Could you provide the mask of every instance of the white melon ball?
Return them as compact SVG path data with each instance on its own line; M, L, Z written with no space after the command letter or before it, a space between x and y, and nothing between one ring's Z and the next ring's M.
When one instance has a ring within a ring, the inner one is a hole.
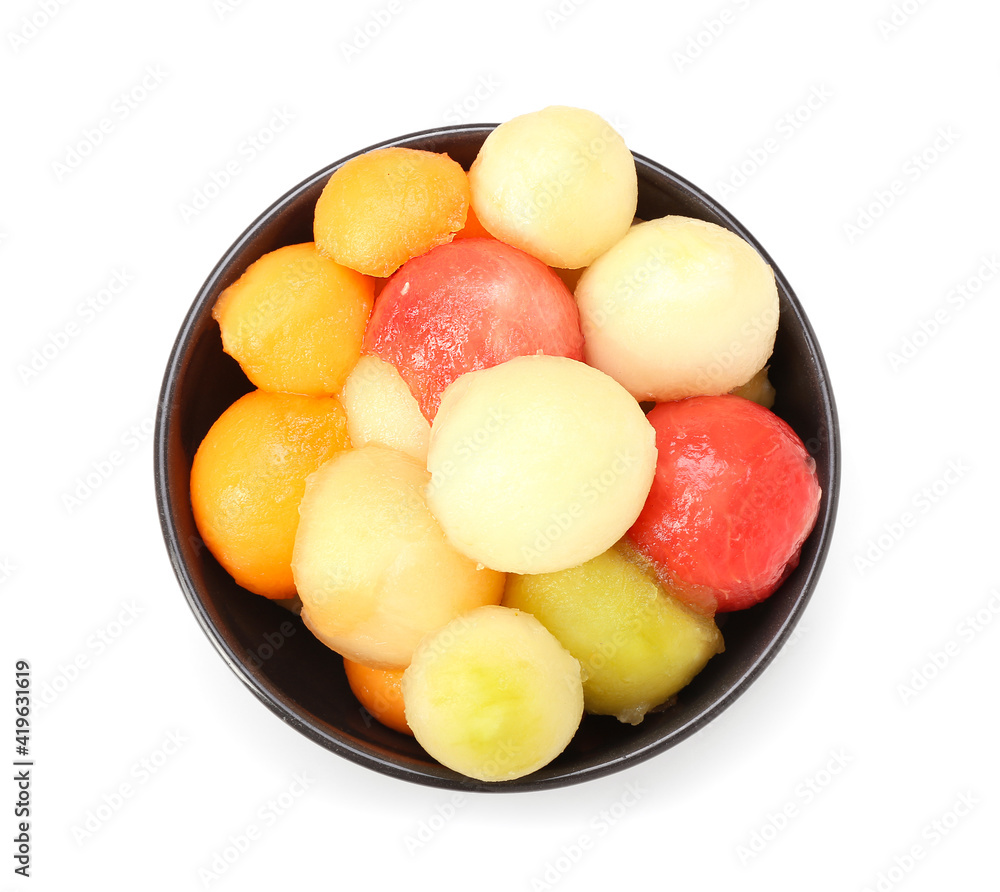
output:
M432 427L427 466L432 476L427 502L456 549L489 568L522 574L548 572L575 566L600 554L616 542L635 521L650 490L656 461L655 434L636 400L607 375L583 363L563 357L536 355L515 358L496 366L462 375L445 390Z
M374 355L367 355L361 357L348 377L340 394L347 416L348 431L352 445L357 448L370 444L379 444L407 453L423 462L426 458L430 431L430 426L408 386L393 365Z
M586 361L609 374L639 400L668 401L692 396L724 394L748 382L765 365L772 352L779 317L779 301L773 272L758 252L743 239L717 224L680 216L669 216L635 225L624 238L585 270L575 292L583 323Z
M637 207L637 176L634 158L622 138L606 120L587 110L553 105L540 111L516 117L498 126L486 139L469 172L473 209L484 227L497 238L523 250L551 266L566 269L582 268L617 242L628 231Z
M292 560L293 576L302 605L301 617L309 629L328 646L349 659L376 668L406 667L422 637L476 606L500 603L505 575L479 566L451 546L426 504L424 492L430 476L420 461L395 450L373 445L341 452L308 478L302 501Z

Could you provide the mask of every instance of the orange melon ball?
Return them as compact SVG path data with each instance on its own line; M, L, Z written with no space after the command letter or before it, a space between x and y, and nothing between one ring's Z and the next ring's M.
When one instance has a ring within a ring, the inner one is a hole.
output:
M466 222L463 228L455 234L455 239L466 238L494 238L485 228L476 215L473 208L470 203L467 215Z
M721 395L748 382L766 364L772 352L779 321L779 298L773 270L759 252L740 236L720 225L694 218L672 215L634 225L625 237L590 265L574 289L585 334L585 361L619 381L637 400L665 402L701 395Z
M391 147L371 151L349 160L332 174L316 204L314 223L315 242L320 252L342 264L365 274L382 277L388 276L406 261L452 239L465 225L471 198L468 177L462 167L447 155L406 148Z
M251 382L260 389L311 395L336 395L360 355L364 332L374 299L374 281L319 254L313 242L282 247L256 260L237 281L221 294L212 312L221 328L224 351L236 359Z
M195 520L204 543L227 572L244 588L272 599L288 599L296 594L290 564L299 518L298 507L305 490L306 478L329 458L350 446L345 412L338 398L264 392L258 389L240 398L214 423L197 450L191 470L191 498Z
M406 721L401 685L404 668L379 669L366 666L345 658L344 667L351 690L365 709L378 721L384 725L403 734L414 736Z

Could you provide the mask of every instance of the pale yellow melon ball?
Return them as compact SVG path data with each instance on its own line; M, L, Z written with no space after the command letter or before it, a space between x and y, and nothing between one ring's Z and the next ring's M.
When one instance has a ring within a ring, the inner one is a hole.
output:
M639 515L651 485L656 459L655 434L637 402L613 379L586 364L563 357L534 355L515 358L492 368L466 373L446 388L432 426L427 466L432 475L427 502L456 549L489 568L518 573L548 572L575 566L603 552L621 537Z
M634 158L622 138L606 120L592 112L571 107L555 106L517 117L498 126L485 141L469 173L473 209L485 229L499 239L531 254L551 266L569 270L585 266L613 245L628 231L637 207L637 176Z
M609 374L639 400L668 401L696 395L719 395L748 382L765 365L773 349L779 314L779 299L772 270L752 245L728 230L708 222L680 216L669 216L635 225L621 241L592 264L581 277L575 292L584 328L586 361Z
M430 432L430 427L409 387L392 364L372 355L361 356L348 378L339 396L347 414L347 426L352 446L358 448L370 444L380 444L406 453L423 462L426 458Z
M371 445L345 451L322 466L307 479L292 558L292 572L302 604L301 617L308 628L324 643L348 659L376 668L406 667L422 637L470 609L501 601L504 575L479 566L452 547L425 503L424 492L430 476L419 461L393 449Z
M577 730L583 714L584 700L580 664L538 620L523 611L487 605L467 612L422 641L401 681L406 720L420 745L440 763L464 775L488 782L509 781L528 775L549 763L565 749Z

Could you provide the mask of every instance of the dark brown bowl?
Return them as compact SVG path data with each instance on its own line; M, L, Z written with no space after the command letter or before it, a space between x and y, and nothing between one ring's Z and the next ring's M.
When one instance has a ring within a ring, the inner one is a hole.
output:
M799 565L773 597L748 610L718 617L727 645L668 708L648 715L639 726L622 725L612 718L587 716L569 747L548 766L521 780L489 784L461 776L430 759L414 740L383 727L361 709L349 689L340 657L320 643L284 608L239 587L204 547L194 522L189 495L189 475L194 452L211 425L234 400L252 388L235 361L223 352L219 330L210 313L218 295L255 260L278 247L312 240L313 207L328 177L346 158L314 174L274 203L239 237L208 277L182 324L166 368L159 405L155 442L155 484L164 539L179 583L200 625L225 661L256 696L284 721L332 752L399 779L445 788L507 792L554 788L606 775L661 753L711 721L747 689L786 641L815 587L831 540L839 489L839 434L835 404L819 345L797 298L768 254L733 216L689 182L651 160L636 154L639 184L638 216L645 220L678 213L726 226L756 247L775 271L782 313L769 375L778 391L774 411L791 424L816 460L823 495L817 525L803 548ZM469 125L428 130L379 144L446 152L468 169L493 125Z

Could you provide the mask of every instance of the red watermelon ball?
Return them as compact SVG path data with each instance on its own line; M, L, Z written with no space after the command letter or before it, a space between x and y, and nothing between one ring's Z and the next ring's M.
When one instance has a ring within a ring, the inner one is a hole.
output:
M465 372L492 367L517 356L543 354L583 360L583 337L578 309L570 291L549 267L521 250L491 238L468 238L441 245L403 264L377 297L366 333L364 351L393 364L409 386L427 420L434 419L443 389Z
M746 608L770 596L798 563L801 547L817 520L821 493L814 461L789 425L766 408L735 395L695 397L656 405L646 416L655 429L658 458L653 482L646 504L627 535L640 553L652 562L663 583L698 610L726 612Z

